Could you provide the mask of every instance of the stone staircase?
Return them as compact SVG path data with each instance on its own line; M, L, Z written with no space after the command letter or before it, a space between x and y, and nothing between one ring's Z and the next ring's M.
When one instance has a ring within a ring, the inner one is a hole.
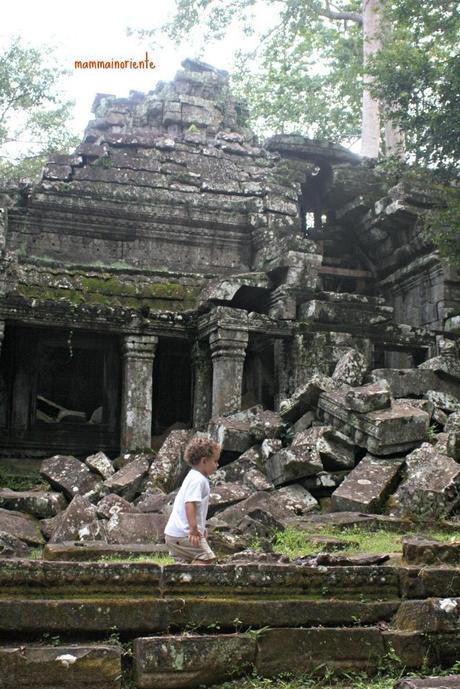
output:
M119 689L123 687L170 689L216 683L244 674L254 667L259 675L269 677L281 673L321 672L323 668L374 671L388 658L397 656L408 669L425 665L451 665L460 654L460 566L369 566L319 567L257 563L220 565L210 568L170 565L162 567L149 562L73 562L17 559L0 561L0 688L5 689L29 688L58 689Z

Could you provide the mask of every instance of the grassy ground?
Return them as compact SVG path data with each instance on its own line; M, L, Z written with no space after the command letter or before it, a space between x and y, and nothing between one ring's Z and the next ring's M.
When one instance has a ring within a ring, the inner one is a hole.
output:
M326 528L315 534L293 528L289 528L275 535L273 550L286 555L292 559L299 557L317 554L321 550L321 546L315 543L315 537L319 536L337 539L347 544L345 548L340 547L340 552L351 555L362 554L373 554L400 553L402 549L402 540L406 534L391 533L382 529L373 531L357 527L350 528L345 531L331 528ZM460 541L460 531L450 533L434 531L425 531L418 533L414 532L410 534L443 541Z
M404 677L420 677L456 674L460 673L460 662L457 662L454 666L448 669L431 668L417 673L408 672L403 668L394 668L388 671L383 670L374 677L370 677L363 673L326 673L319 677L304 676L298 677L279 677L271 679L256 677L249 677L236 680L213 687L212 689L393 689L397 681Z

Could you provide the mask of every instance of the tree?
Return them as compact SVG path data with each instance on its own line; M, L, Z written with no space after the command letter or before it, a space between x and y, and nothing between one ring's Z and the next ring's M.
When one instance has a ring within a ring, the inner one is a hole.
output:
M60 82L66 72L58 66L52 57L50 48L26 46L19 38L15 38L0 54L0 181L16 179L23 176L37 177L46 159L50 154L76 145L77 141L69 129L68 124L73 103L62 99L60 92Z
M416 0L394 0L385 7L386 22L393 27L390 39L383 50L374 57L371 67L373 78L373 94L387 104L387 112L405 132L407 149L415 165L434 170L448 178L458 173L460 168L460 58L458 37L460 33L460 3L456 0L424 0L423 4Z
M418 39L417 26L425 26L433 31L437 40L446 40L453 56L455 49L455 33L460 27L460 15L457 1L413 0L270 0L265 6L277 9L276 20L260 39L258 48L251 53L240 53L235 81L236 89L247 98L256 128L262 131L282 132L302 129L311 135L349 142L363 134L363 153L376 158L381 138L380 116L386 125L386 151L393 153L403 144L402 127L417 126L415 119L410 122L402 117L402 105L396 88L391 89L393 72L413 71L411 56L414 38ZM247 33L251 31L251 14L257 6L257 0L176 0L177 11L171 22L161 29L171 38L179 40L190 33L194 26L201 25L206 42L210 36L222 37L237 21ZM386 88L379 89L379 82L384 73ZM441 61L435 60L434 70L443 69ZM428 51L436 50L435 40L428 44ZM412 149L416 137L409 132ZM153 35L153 31L142 31L142 35ZM401 70L396 59L404 61Z

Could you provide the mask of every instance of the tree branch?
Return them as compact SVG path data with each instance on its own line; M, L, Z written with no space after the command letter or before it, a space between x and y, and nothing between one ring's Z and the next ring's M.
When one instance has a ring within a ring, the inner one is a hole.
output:
M330 19L335 20L352 21L362 25L363 21L362 13L349 12L335 11L330 8L330 4L327 0L325 8L320 5L316 2L309 0L311 1L307 1L307 5L315 12L320 16L323 16Z

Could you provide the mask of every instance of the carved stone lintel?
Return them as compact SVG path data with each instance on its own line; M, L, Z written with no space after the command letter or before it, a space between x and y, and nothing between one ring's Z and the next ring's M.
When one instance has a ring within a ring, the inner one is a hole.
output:
M123 451L151 446L152 407L152 379L153 365L158 337L151 335L128 335L123 337L122 344L123 368L121 425L121 447Z

